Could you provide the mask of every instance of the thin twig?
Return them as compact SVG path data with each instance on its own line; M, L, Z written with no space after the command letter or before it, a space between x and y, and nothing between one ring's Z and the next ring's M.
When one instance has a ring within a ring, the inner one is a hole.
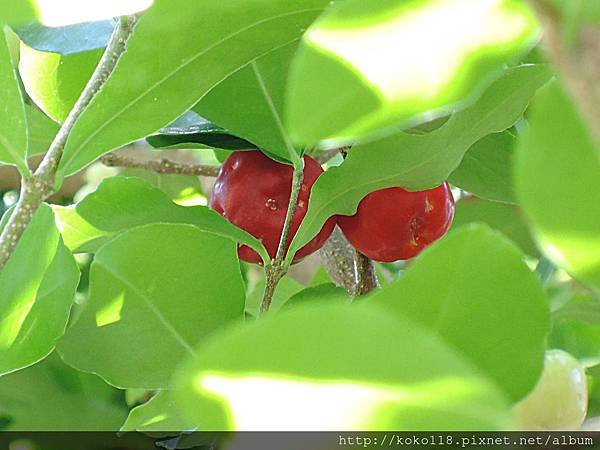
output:
M155 172L161 174L180 174L198 176L217 177L221 166L214 165L182 163L164 158L157 160L142 160L121 155L112 152L103 156L100 160L103 164L109 167L138 168Z
M114 30L109 43L91 78L57 134L48 151L34 174L23 178L20 198L9 219L0 237L0 270L5 266L16 247L25 230L43 201L55 191L55 177L68 137L75 123L109 77L126 48L127 41L139 19L139 15L123 16Z
M269 310L277 284L287 271L288 267L284 264L289 237L291 230L292 221L298 200L303 180L303 165L300 167L294 167L290 197L285 219L275 259L272 262L269 266L265 267L266 283L260 310L262 315Z

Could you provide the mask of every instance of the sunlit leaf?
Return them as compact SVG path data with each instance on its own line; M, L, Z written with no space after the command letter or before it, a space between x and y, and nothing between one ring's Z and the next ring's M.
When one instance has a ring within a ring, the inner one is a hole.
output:
M0 273L0 353L0 374L6 374L30 365L44 358L54 349L55 342L65 330L79 277L79 271L71 254L62 243L54 222L52 211L47 205L42 205L24 234L10 260Z
M464 155L476 142L491 133L503 131L513 125L526 108L529 101L539 87L546 83L550 75L545 66L521 66L506 70L503 76L491 85L474 105L456 114L434 131L423 135L417 134L399 133L383 139L353 147L347 158L341 166L330 169L318 179L312 189L308 212L290 248L289 255L312 239L330 216L337 214L352 215L361 199L370 192L387 187L400 186L410 190L421 190L435 187L444 182L461 161Z
M600 188L600 147L593 139L572 102L557 83L542 91L534 104L530 118L530 125L520 142L517 154L516 184L518 197L532 225L542 249L548 258L574 276L600 288Z
M0 21L0 97L2 104L0 111L0 163L17 165L24 174L28 171L25 159L27 144L27 133L24 104L8 45L7 39L4 28Z
M58 122L64 121L92 74L102 54L103 50L95 50L67 55L36 50L22 43L19 70L23 83L28 94L39 107L49 116Z
M180 432L186 430L192 430L196 428L195 424L191 421L182 417L178 412L178 407L174 396L171 391L161 391L149 401L131 410L127 419L122 427L122 431L159 432L169 434L174 434L168 432Z
M256 430L406 430L493 429L509 426L505 403L494 387L481 377L454 352L418 326L405 319L394 317L377 307L352 307L344 305L314 307L301 307L279 315L274 315L216 336L198 348L197 358L191 360L179 371L177 397L187 416L202 429Z
M28 145L27 152L28 156L32 156L45 153L49 148L59 129L59 124L55 122L34 106L27 104L25 106L27 121L27 131Z
M401 123L406 125L426 115L448 113L455 102L467 100L496 76L507 60L522 55L530 49L538 35L534 16L520 0L431 0L422 2L412 1L381 0L374 4L360 0L340 2L310 28L304 36L290 76L289 99L286 119L293 139L297 144L312 145L324 139L343 139L359 137L378 129Z
M542 370L546 336L549 328L549 306L543 290L537 278L524 263L522 255L512 243L487 227L472 225L457 231L431 247L419 256L399 279L374 294L370 302L383 305L401 316L410 318L429 328L466 356L501 387L512 400L519 400L533 388Z
M113 385L125 388L155 389L168 387L174 367L185 357L195 355L194 347L210 333L243 316L244 293L235 244L229 240L200 230L194 226L178 224L155 224L133 229L113 239L95 255L90 274L90 297L77 321L59 342L58 349L67 363L83 371L97 373Z
M323 0L231 0L225 2L215 2L211 0L160 0L142 16L124 54L111 77L77 122L69 138L60 167L61 175L67 175L76 172L104 153L140 138L146 137L167 125L188 110L212 89L233 73L251 63L257 58L298 38L303 31L330 2Z

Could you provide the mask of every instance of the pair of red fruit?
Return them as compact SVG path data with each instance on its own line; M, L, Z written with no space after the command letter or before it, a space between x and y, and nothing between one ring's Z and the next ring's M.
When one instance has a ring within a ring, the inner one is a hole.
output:
M372 192L362 199L354 216L333 216L325 223L318 235L296 253L294 263L321 248L332 232L337 223L350 243L363 254L376 261L387 262L410 259L418 254L427 246L445 234L451 223L454 212L454 201L447 182L436 188L417 192L409 192L399 187L393 187ZM210 206L232 223L248 232L262 242L271 258L275 257L291 194L292 167L272 160L259 151L240 151L232 154L224 164L218 176L211 200ZM307 211L311 188L324 169L312 158L304 155L304 177L292 223L288 245L298 229ZM254 263L262 263L261 257L248 246L241 246L238 251L240 259Z

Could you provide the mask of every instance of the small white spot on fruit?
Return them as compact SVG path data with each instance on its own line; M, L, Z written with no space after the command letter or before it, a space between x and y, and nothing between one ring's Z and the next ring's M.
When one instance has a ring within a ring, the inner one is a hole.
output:
M306 192L308 189L308 187L304 184L302 184L301 187L301 191Z
M265 202L265 206L271 210L275 211L276 209L277 211L277 201L274 199L270 198Z
M433 204L432 204L427 196L425 198L425 211L426 213L430 213L434 208Z
M300 208L304 208L305 206L305 202L302 200L301 199L298 203L298 207Z

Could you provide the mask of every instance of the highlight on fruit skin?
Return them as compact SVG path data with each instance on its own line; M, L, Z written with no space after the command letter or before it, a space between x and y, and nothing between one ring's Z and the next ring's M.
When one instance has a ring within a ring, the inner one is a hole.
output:
M233 152L221 167L210 201L210 207L216 211L232 223L248 232L262 242L271 258L275 258L289 203L293 171L291 166L274 161L258 150ZM309 156L304 156L304 176L292 222L287 244L288 248L308 209L309 199L311 190L318 177L324 172L318 162ZM295 254L293 262L298 262L308 255L313 253L322 247L333 231L336 224L336 216L328 219L318 234ZM250 247L242 245L238 249L239 258L248 262L262 264L262 258Z
M514 414L521 429L528 431L576 430L580 429L586 417L588 400L588 389L585 371L579 361L567 352L560 350L548 350L545 355L544 368L541 377L532 392L514 407Z
M348 241L359 251L375 261L388 262L413 258L425 248L443 236L450 227L455 211L454 201L449 184L446 182L433 189L411 192L399 187L395 187L378 190L370 193L362 199L358 206L356 214L352 216L338 216L338 223Z

